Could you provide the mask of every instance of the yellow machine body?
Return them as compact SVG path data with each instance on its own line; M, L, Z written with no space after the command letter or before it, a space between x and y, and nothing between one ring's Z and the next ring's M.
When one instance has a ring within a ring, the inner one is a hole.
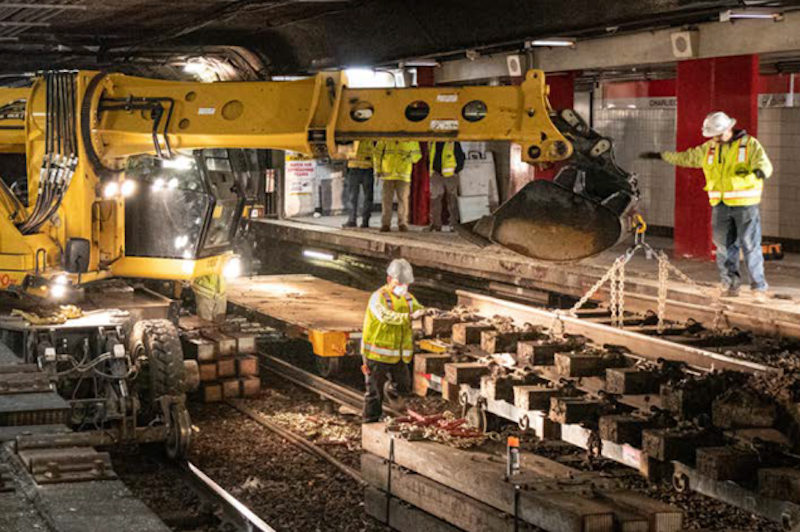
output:
M160 279L187 280L211 273L218 273L227 259L225 255L192 260L127 257L125 250L125 201L120 197L104 198L103 187L110 181L122 181L126 159L133 155L206 148L253 148L290 150L316 156L336 156L340 145L361 139L389 138L424 141L447 140L506 140L521 144L526 162L543 163L565 160L572 154L572 145L551 121L544 73L531 70L520 86L377 89L350 89L341 72L326 72L304 80L288 82L242 82L204 83L167 81L85 71L74 74L78 163L73 178L56 213L34 234L23 235L18 228L35 207L41 164L46 151L47 99L45 79L37 78L29 89L0 89L0 106L25 99L24 119L3 120L0 132L0 151L26 154L30 205L19 213L7 189L0 188L0 291L22 283L30 274L47 280L64 273L63 255L68 239L86 239L91 245L88 272L68 276L73 283L85 283L114 276ZM165 127L154 132L154 113L136 107L136 101L160 101L166 114Z

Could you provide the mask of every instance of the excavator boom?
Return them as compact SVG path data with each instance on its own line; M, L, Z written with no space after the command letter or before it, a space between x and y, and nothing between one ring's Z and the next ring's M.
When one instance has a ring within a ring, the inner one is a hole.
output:
M116 275L163 279L189 279L221 270L225 257L152 258L134 257L125 252L125 200L120 194L107 194L107 190L124 190L126 161L133 155L151 154L168 161L181 151L209 148L262 148L291 150L317 156L337 156L343 143L366 139L509 141L522 145L523 161L539 164L562 162L573 156L573 143L552 120L544 72L532 70L518 86L375 89L349 89L344 73L326 71L308 79L290 82L246 82L212 83L176 82L93 72L47 72L32 81L30 89L0 89L0 145L7 151L24 151L27 157L29 206L22 208L7 188L0 188L0 290L36 277L48 279L66 272L72 282L88 282ZM485 238L503 244L505 239L490 231ZM524 233L514 238L540 238L542 233ZM504 244L525 254L530 247ZM515 209L524 211L530 206L525 201Z

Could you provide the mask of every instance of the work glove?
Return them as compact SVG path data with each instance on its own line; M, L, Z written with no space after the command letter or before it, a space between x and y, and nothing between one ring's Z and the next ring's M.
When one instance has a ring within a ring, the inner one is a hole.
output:
M656 152L650 151L651 152L646 152L640 153L639 157L640 159L649 160L661 160L662 158L661 154L660 152Z
M421 309L416 311L411 314L411 319L416 320L421 318L432 313L432 309Z

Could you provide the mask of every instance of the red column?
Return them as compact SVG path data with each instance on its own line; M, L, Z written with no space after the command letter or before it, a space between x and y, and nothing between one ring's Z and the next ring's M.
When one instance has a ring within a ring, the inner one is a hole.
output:
M412 171L411 182L410 215L410 223L414 225L426 225L429 223L430 205L430 179L428 170L429 166L427 154L427 143L420 143L422 151L423 157L414 167ZM434 84L434 74L433 67L417 67L417 86L422 87L432 87Z
M572 109L574 106L574 81L575 75L572 71L564 74L547 76L546 80L549 87L549 100L551 105L554 110L559 111L566 109ZM535 179L543 179L552 180L561 168L562 164L557 164L544 168L535 168L533 174Z
M698 145L706 141L701 132L703 120L711 111L724 111L738 121L737 128L745 128L752 134L757 135L759 60L757 55L740 56L685 61L678 63L677 90L677 149L681 151ZM676 168L674 241L676 255L712 259L711 209L704 189L705 181L702 171L697 169Z

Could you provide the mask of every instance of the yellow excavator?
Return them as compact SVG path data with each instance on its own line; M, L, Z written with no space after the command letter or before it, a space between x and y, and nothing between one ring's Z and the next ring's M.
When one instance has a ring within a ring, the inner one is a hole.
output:
M34 77L25 88L0 88L0 151L24 154L27 165L27 198L0 180L0 295L0 317L30 301L81 299L85 314L61 323L4 316L0 321L0 340L28 362L46 370L73 408L73 422L109 430L115 426L120 439L140 439L144 427L161 426L170 456L185 454L191 431L184 403L186 371L175 328L150 295L132 294L128 284L114 284L113 279L189 281L238 269L231 245L243 211L241 183L230 160L230 148L286 149L319 157L335 157L346 144L365 139L511 141L521 145L524 161L537 164L570 162L554 182L532 182L492 215L461 231L478 244L498 243L532 257L567 260L595 254L621 239L624 215L636 201L635 181L613 164L609 141L594 133L572 111L555 115L549 107L544 73L532 70L519 86L379 89L350 89L342 72L325 72L300 81L200 83L156 80L90 71L48 71Z

